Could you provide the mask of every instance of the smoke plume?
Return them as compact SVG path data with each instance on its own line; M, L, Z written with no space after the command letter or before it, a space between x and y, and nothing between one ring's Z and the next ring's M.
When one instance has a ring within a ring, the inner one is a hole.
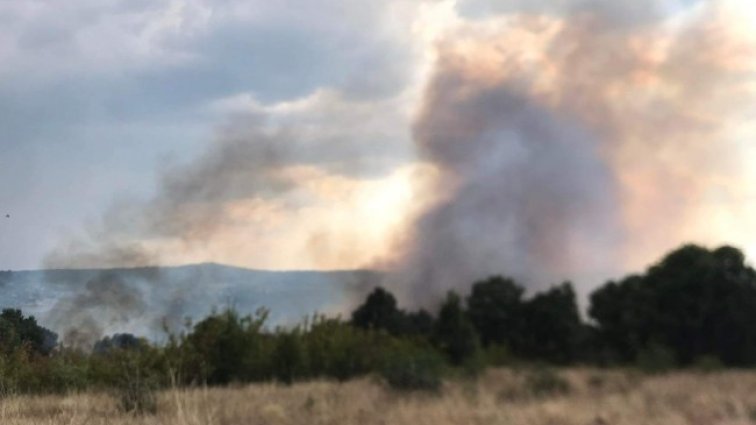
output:
M383 120L372 118L372 109L383 106L361 101L349 104L337 93L317 93L299 105L279 105L283 113L253 105L248 110L234 112L217 132L216 138L200 156L186 163L168 166L161 172L156 195L147 200L122 199L114 204L98 222L86 229L87 233L65 242L46 256L45 268L51 270L46 279L62 294L45 319L63 335L64 344L87 347L104 334L140 328L160 329L165 325L172 329L183 325L187 293L179 291L168 294L160 287L161 271L157 266L180 263L213 261L228 262L229 253L239 252L247 262L270 254L307 261L308 257L316 266L327 267L330 261L360 254L360 248L334 248L336 239L345 244L355 234L348 229L321 226L331 223L321 215L334 202L348 202L362 190L371 191L371 174L386 168L387 154L379 147L365 147L352 140L355 125L359 125L364 135L374 140L384 137ZM274 245L257 252L248 248L258 246L256 240L284 239L301 214L314 225L303 227L300 237L301 252L283 252ZM335 121L316 126L305 120L281 120L300 114L311 120L310 111ZM73 277L57 270L71 268L90 269ZM360 159L357 149L372 152L372 158ZM363 176L367 183L356 184L353 176ZM130 268L112 272L110 268ZM347 119L344 124L334 118Z
M438 57L413 130L420 159L434 165L438 178L423 192L435 201L402 236L392 265L399 273L394 281L414 303L428 303L450 289L463 289L473 281L494 273L512 274L532 288L553 283L558 279L575 279L591 285L631 267L640 267L662 251L687 240L706 241L709 236L700 224L710 193L733 196L722 189L742 182L737 143L727 133L740 122L745 105L754 105L754 56L756 43L737 30L737 18L724 2L711 2L677 19L646 18L623 21L623 15L604 2L602 7L583 7L560 15L523 14L465 23L437 44Z
M217 241L221 239L229 253L257 239L275 240L271 228L294 226L295 219L317 224L301 228L301 251L286 254L291 257L314 252L313 258L338 258L341 264L380 266L388 275L387 282L411 304L430 304L450 288L463 290L473 281L495 273L511 274L533 289L567 278L586 285L639 266L682 241L710 242L717 228L706 225L707 214L742 200L744 176L738 153L743 146L733 131L756 102L756 41L731 1L706 2L671 13L661 6L648 13L625 2L560 2L562 10L515 12L479 20L461 17L434 43L435 58L422 95L418 97L411 131L417 153L412 168L432 171L413 181L414 204L402 209L376 205L372 192L365 196L365 182L397 165L391 159L404 130L404 95L379 102L346 100L336 92L320 92L299 103L283 104L263 112L259 104L221 130L217 139L197 160L165 170L152 201L118 203L87 236L50 253L47 267L95 267L159 265L185 258L218 258ZM53 309L51 317L72 329L98 336L102 324L123 325L144 312L145 300L156 296L157 271L145 269L134 284L97 272L85 285L59 281L67 294ZM401 217L389 222L392 244L365 243L364 235L391 213ZM293 126L277 119L304 110L326 111L306 116ZM162 311L150 312L156 318L180 313L181 294ZM367 205L365 216L355 217L344 207L359 199ZM262 246L255 255L266 256L281 249ZM406 180L397 179L389 187L392 192ZM325 209L332 221L317 221Z

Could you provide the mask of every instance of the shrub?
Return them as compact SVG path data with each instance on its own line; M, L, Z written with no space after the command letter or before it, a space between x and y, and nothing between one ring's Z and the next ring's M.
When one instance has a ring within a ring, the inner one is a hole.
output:
M653 374L664 373L669 371L675 367L677 363L673 352L665 346L656 344L652 344L638 352L636 363L638 368L645 373Z
M552 369L545 368L537 368L528 373L525 380L525 384L530 395L538 397L555 396L564 395L570 392L571 388L569 382Z
M118 399L120 409L125 412L139 415L146 414L155 414L157 411L157 402L154 389L144 383L144 381L132 381L118 389Z
M487 347L484 352L485 361L487 365L497 367L509 365L514 361L510 351L506 345L500 344L492 344Z
M302 339L298 329L291 332L285 332L278 335L277 342L273 355L273 363L276 379L286 384L290 384L305 374L306 368L306 353L302 343Z
M306 346L309 376L316 377L324 376L337 379L341 381L376 370L376 361L380 356L380 352L372 347L381 347L391 343L393 337L382 331L366 330L355 327L335 319L326 319L322 317L315 317L309 330L303 334L303 339Z
M188 351L186 357L191 360L185 373L191 374L196 381L212 384L227 384L236 380L257 376L259 371L252 366L259 366L256 362L264 351L265 337L262 333L262 328L267 318L267 310L258 310L254 316L242 316L232 308L220 313L212 314L194 326L193 330L186 338L185 344Z
M483 373L487 365L487 360L485 354L481 351L477 351L477 352L465 359L461 366L461 370L466 378L474 378L478 377L482 373Z
M419 390L430 391L438 391L441 387L444 362L440 355L434 349L409 346L399 346L389 351L386 355L381 371L381 376L392 388L407 391Z
M709 373L718 371L724 369L724 364L719 358L715 356L708 355L706 356L702 356L696 359L692 365L695 370L704 373Z
M446 355L451 364L458 366L462 366L470 358L478 354L480 347L479 340L475 328L467 316L462 306L461 299L455 292L450 291L442 305L436 322L433 336L433 340L437 348Z
M136 361L130 361L123 364L124 369L122 370L121 375L116 387L116 392L120 409L125 412L138 415L147 414L155 414L157 410L156 390L157 386L155 379L142 368L137 359Z

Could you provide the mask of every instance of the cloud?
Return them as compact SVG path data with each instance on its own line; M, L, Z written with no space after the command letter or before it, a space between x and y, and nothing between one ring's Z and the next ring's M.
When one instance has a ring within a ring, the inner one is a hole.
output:
M45 1L0 4L0 60L8 64L0 72L0 124L10 137L0 142L4 162L23 165L0 169L0 178L33 187L35 196L20 202L15 190L0 190L0 200L19 209L28 230L36 221L71 227L75 216L106 210L102 216L46 254L46 266L115 266L213 261L268 268L337 268L377 265L394 271L408 298L429 298L490 273L510 273L537 287L568 276L589 284L644 262L683 240L715 240L714 221L731 236L734 218L726 204L745 202L754 192L744 170L745 142L754 132L739 129L755 110L753 15L746 0L701 1L400 1L374 2L289 0L278 2L229 0L87 1L58 6ZM91 304L112 302L119 297L98 297L94 283L77 296ZM104 280L115 292L136 300L141 292L117 290L128 283ZM36 239L51 240L51 229L34 234ZM61 318L71 313L72 305L60 305ZM0 253L16 248L0 241Z
M318 108L341 108L355 119L360 112L367 127L359 140L376 140L361 165L350 166L336 157L335 146L342 145L345 155L356 155L344 137L356 131L357 124L338 134L338 124L331 125L328 147L314 160L331 170L341 167L344 174L367 173L374 177L396 165L408 149L390 150L407 140L399 121L377 128L405 112L406 104L396 109L397 101L415 82L418 44L411 37L415 12L421 2L390 1L358 6L350 1L300 2L169 0L152 2L109 0L79 2L61 5L43 1L3 2L0 10L0 62L0 123L6 136L0 142L5 161L24 166L0 168L0 179L24 185L58 207L37 211L31 198L12 196L10 190L0 190L0 202L26 219L26 233L11 232L15 237L49 241L61 229L72 229L110 203L115 193L127 191L132 196L147 197L155 193L159 163L164 155L179 163L201 154L220 122L227 130L244 127L211 110L218 100L247 95L264 105L288 104L323 93ZM34 268L45 249L29 243L21 253L17 244L0 246L1 252L12 252L7 267ZM57 182L82 185L88 188L64 196ZM302 112L310 115L312 129L317 112ZM53 224L50 228L33 224L40 221ZM323 111L323 119L336 113Z
M47 2L34 2L30 1L5 3L0 7L0 20L7 22L0 34L0 59L6 64L2 72L4 79L46 81L55 80L77 74L90 76L176 64L189 59L189 53L174 47L175 39L189 37L204 27L209 10L196 2L184 1L136 2L128 7L123 7L125 2L117 0L87 1L60 5Z
M652 24L700 4L703 0L647 0L625 1L601 0L459 0L459 8L461 15L473 18L482 18L500 15L522 13L569 18L581 15L590 15L598 17L604 23L615 27L619 25L623 27Z
M208 113L224 115L226 121L203 151L187 161L163 165L154 195L144 200L124 198L111 206L99 221L49 251L44 262L46 268L143 266L212 261L267 268L347 268L370 262L386 245L392 229L401 225L410 207L407 189L417 167L407 166L402 154L409 145L409 93L371 100L351 97L337 90L320 90L297 100L265 104L244 93L211 102ZM105 273L94 277L85 287L59 282L67 296L53 307L51 317L71 317L81 326L107 319L110 326L129 325L128 316L140 314L141 302L131 302L132 307L110 304L127 295L136 301L149 297L157 279L146 276L144 287L136 287L132 282L113 280ZM87 337L96 336L98 329L89 325ZM356 223L370 223L369 230ZM87 304L85 312L77 308Z

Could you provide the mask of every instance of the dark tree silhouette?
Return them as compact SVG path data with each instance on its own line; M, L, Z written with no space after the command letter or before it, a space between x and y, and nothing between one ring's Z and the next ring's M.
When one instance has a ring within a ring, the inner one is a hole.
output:
M398 330L398 335L407 336L427 336L432 333L434 324L434 319L432 315L426 311L421 309L419 311L407 313L402 313L402 317L400 322L401 326Z
M38 325L34 316L25 317L21 311L17 309L4 309L0 315L0 342L2 349L8 352L16 349L23 345L25 345L34 352L38 354L47 355L54 349L57 344L57 334L45 328Z
M121 333L105 337L96 342L93 348L93 352L103 354L117 350L136 350L145 348L149 346L149 344L144 338L140 338L130 333Z
M695 245L686 245L672 252L642 275L629 277L617 283L611 282L591 294L590 316L596 320L601 340L611 349L628 359L649 346L660 346L671 349L680 364L688 364L703 356L715 356L728 365L747 365L756 363L756 291L756 272L746 264L744 256L738 249L726 246L711 251Z
M523 330L518 344L513 347L515 352L527 358L535 358L558 364L564 364L574 361L578 354L579 344L583 337L584 330L577 307L575 293L570 282L566 282L543 293L537 294L524 305L523 318Z
M451 290L441 306L434 330L433 340L436 345L447 357L452 364L457 365L461 365L468 359L475 355L479 346L478 336L473 325L467 316L463 308L460 296Z
M522 321L523 307L522 297L524 290L511 279L495 276L488 279L474 284L470 295L467 299L468 313L480 336L482 344L486 346L494 343L507 345L511 347L515 346L523 325Z
M376 287L368 296L364 303L353 312L352 317L352 324L358 328L367 329L382 329L393 333L399 328L401 319L401 314L397 307L397 303L395 298L390 292L380 287Z
M429 336L433 326L433 317L427 312L423 310L409 313L398 309L395 297L388 291L378 286L369 294L364 303L353 312L351 322L355 327L363 329L384 330L395 336Z

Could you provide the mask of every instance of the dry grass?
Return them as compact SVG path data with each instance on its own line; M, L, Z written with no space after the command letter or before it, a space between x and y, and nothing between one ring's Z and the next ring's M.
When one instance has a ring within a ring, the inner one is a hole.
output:
M10 397L0 401L0 423L13 425L42 424L272 424L389 424L393 425L500 424L577 424L581 425L622 424L741 424L756 423L756 372L725 372L713 374L682 373L653 377L618 371L569 370L560 373L569 382L570 392L560 395L532 395L528 373L494 369L476 382L458 381L446 384L439 395L397 394L368 378L343 384L324 382L303 383L288 387L269 384L229 388L166 391L159 395L157 415L135 416L119 412L117 400L106 394L79 394L57 397Z

